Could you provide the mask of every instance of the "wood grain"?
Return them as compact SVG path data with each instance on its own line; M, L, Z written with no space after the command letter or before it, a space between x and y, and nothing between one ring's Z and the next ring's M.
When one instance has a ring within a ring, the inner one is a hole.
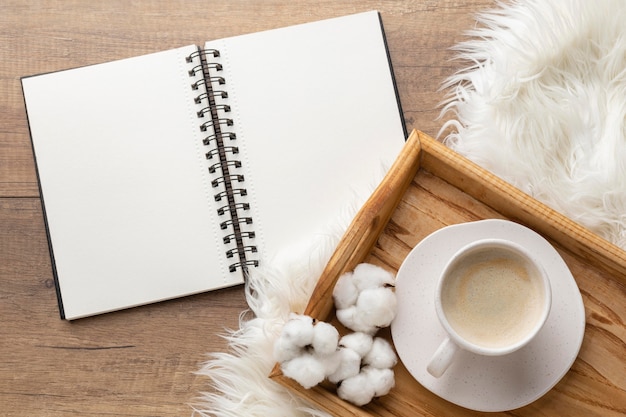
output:
M382 15L404 114L409 129L416 127L434 136L443 122L436 120L443 95L438 89L444 78L459 69L459 63L451 61L450 47L463 38L463 31L473 26L473 13L495 4L490 0L392 1L279 0L183 1L155 0L145 1L108 0L104 2L3 0L0 4L0 212L0 412L4 416L167 416L192 414L189 405L199 391L208 389L207 381L193 374L208 352L226 351L226 343L220 336L226 328L238 328L239 313L247 308L241 287L67 323L59 319L34 165L19 77L98 63L225 37L378 8ZM597 307L599 317L606 317L600 298Z
M343 274L351 270L369 254L403 196L406 190L419 168L420 141L418 132L414 131L409 137L403 151L388 172L384 181L379 185L353 220L347 231L338 244L337 250L333 254L321 276L313 293L319 295L311 298L304 313L313 317L328 317L333 307L332 297L326 297L332 291L338 278Z
M350 270L360 261L378 264L395 273L412 248L425 237L444 226L487 218L509 219L533 228L553 243L572 272L583 297L587 323L583 343L577 359L567 374L552 390L535 402L516 410L490 415L541 416L618 416L626 414L626 365L623 358L626 353L626 324L623 318L626 313L626 252L599 238L565 217L494 176L425 135L413 133L412 139L419 138L419 145L409 141L393 168L355 218L321 276L306 311L315 318L337 324L333 309L325 303L332 300L332 291L337 278L337 271ZM306 390L289 378L284 377L277 365L269 377L320 407L340 416L472 416L481 414L454 405L438 397L421 386L400 362L395 368L396 385L389 394L361 408L355 407L334 396L335 387L328 385ZM379 191L407 183L397 176L401 173L411 176L411 182L400 201ZM386 226L370 227L378 210L385 219L391 208L387 200L397 203ZM363 257L363 243L374 239L377 243ZM371 233L377 236L365 235L358 240L351 237L354 233ZM412 170L404 167L420 167L415 175ZM387 331L383 336L393 343ZM349 259L344 253L356 253Z

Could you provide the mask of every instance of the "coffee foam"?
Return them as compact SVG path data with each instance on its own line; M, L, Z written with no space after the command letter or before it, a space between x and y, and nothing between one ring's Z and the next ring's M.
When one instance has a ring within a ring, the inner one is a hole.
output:
M544 299L540 275L526 262L515 255L491 249L475 253L457 263L454 271L449 277L442 293L442 302L446 318L454 330L462 337L472 343L483 347L496 348L510 346L522 340L536 325L541 316Z

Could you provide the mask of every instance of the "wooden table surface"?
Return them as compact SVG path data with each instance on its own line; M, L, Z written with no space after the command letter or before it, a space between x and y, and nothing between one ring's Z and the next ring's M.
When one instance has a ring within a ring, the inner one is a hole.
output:
M307 0L284 1L102 1L37 1L3 0L0 4L0 250L0 416L190 416L191 404L199 391L208 389L207 380L194 374L209 353L228 349L221 336L227 328L238 329L239 314L247 308L241 286L224 290L71 322L60 320L19 77L60 70L138 55L203 41L374 9L381 11L408 130L416 128L435 136L442 122L436 120L442 95L438 90L441 82L461 65L451 60L453 53L448 49L463 38L463 31L473 26L473 14L495 4L488 0L366 1Z

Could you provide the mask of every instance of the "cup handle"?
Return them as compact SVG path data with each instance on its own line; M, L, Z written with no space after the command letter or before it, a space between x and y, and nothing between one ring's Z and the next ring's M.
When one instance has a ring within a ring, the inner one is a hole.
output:
M437 378L441 377L450 365L452 362L455 355L459 348L448 336L440 345L434 354L427 367L427 371L433 376Z

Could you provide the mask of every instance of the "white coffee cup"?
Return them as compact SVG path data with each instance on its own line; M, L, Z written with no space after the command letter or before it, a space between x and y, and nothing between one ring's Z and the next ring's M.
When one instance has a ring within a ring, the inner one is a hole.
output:
M528 344L542 328L549 314L551 306L551 290L549 280L540 262L525 248L511 241L500 239L483 239L468 244L455 253L446 265L439 278L435 296L435 305L438 317L447 334L446 338L435 352L427 367L428 372L435 377L440 377L454 360L457 350L462 349L481 355L495 356L509 354Z

